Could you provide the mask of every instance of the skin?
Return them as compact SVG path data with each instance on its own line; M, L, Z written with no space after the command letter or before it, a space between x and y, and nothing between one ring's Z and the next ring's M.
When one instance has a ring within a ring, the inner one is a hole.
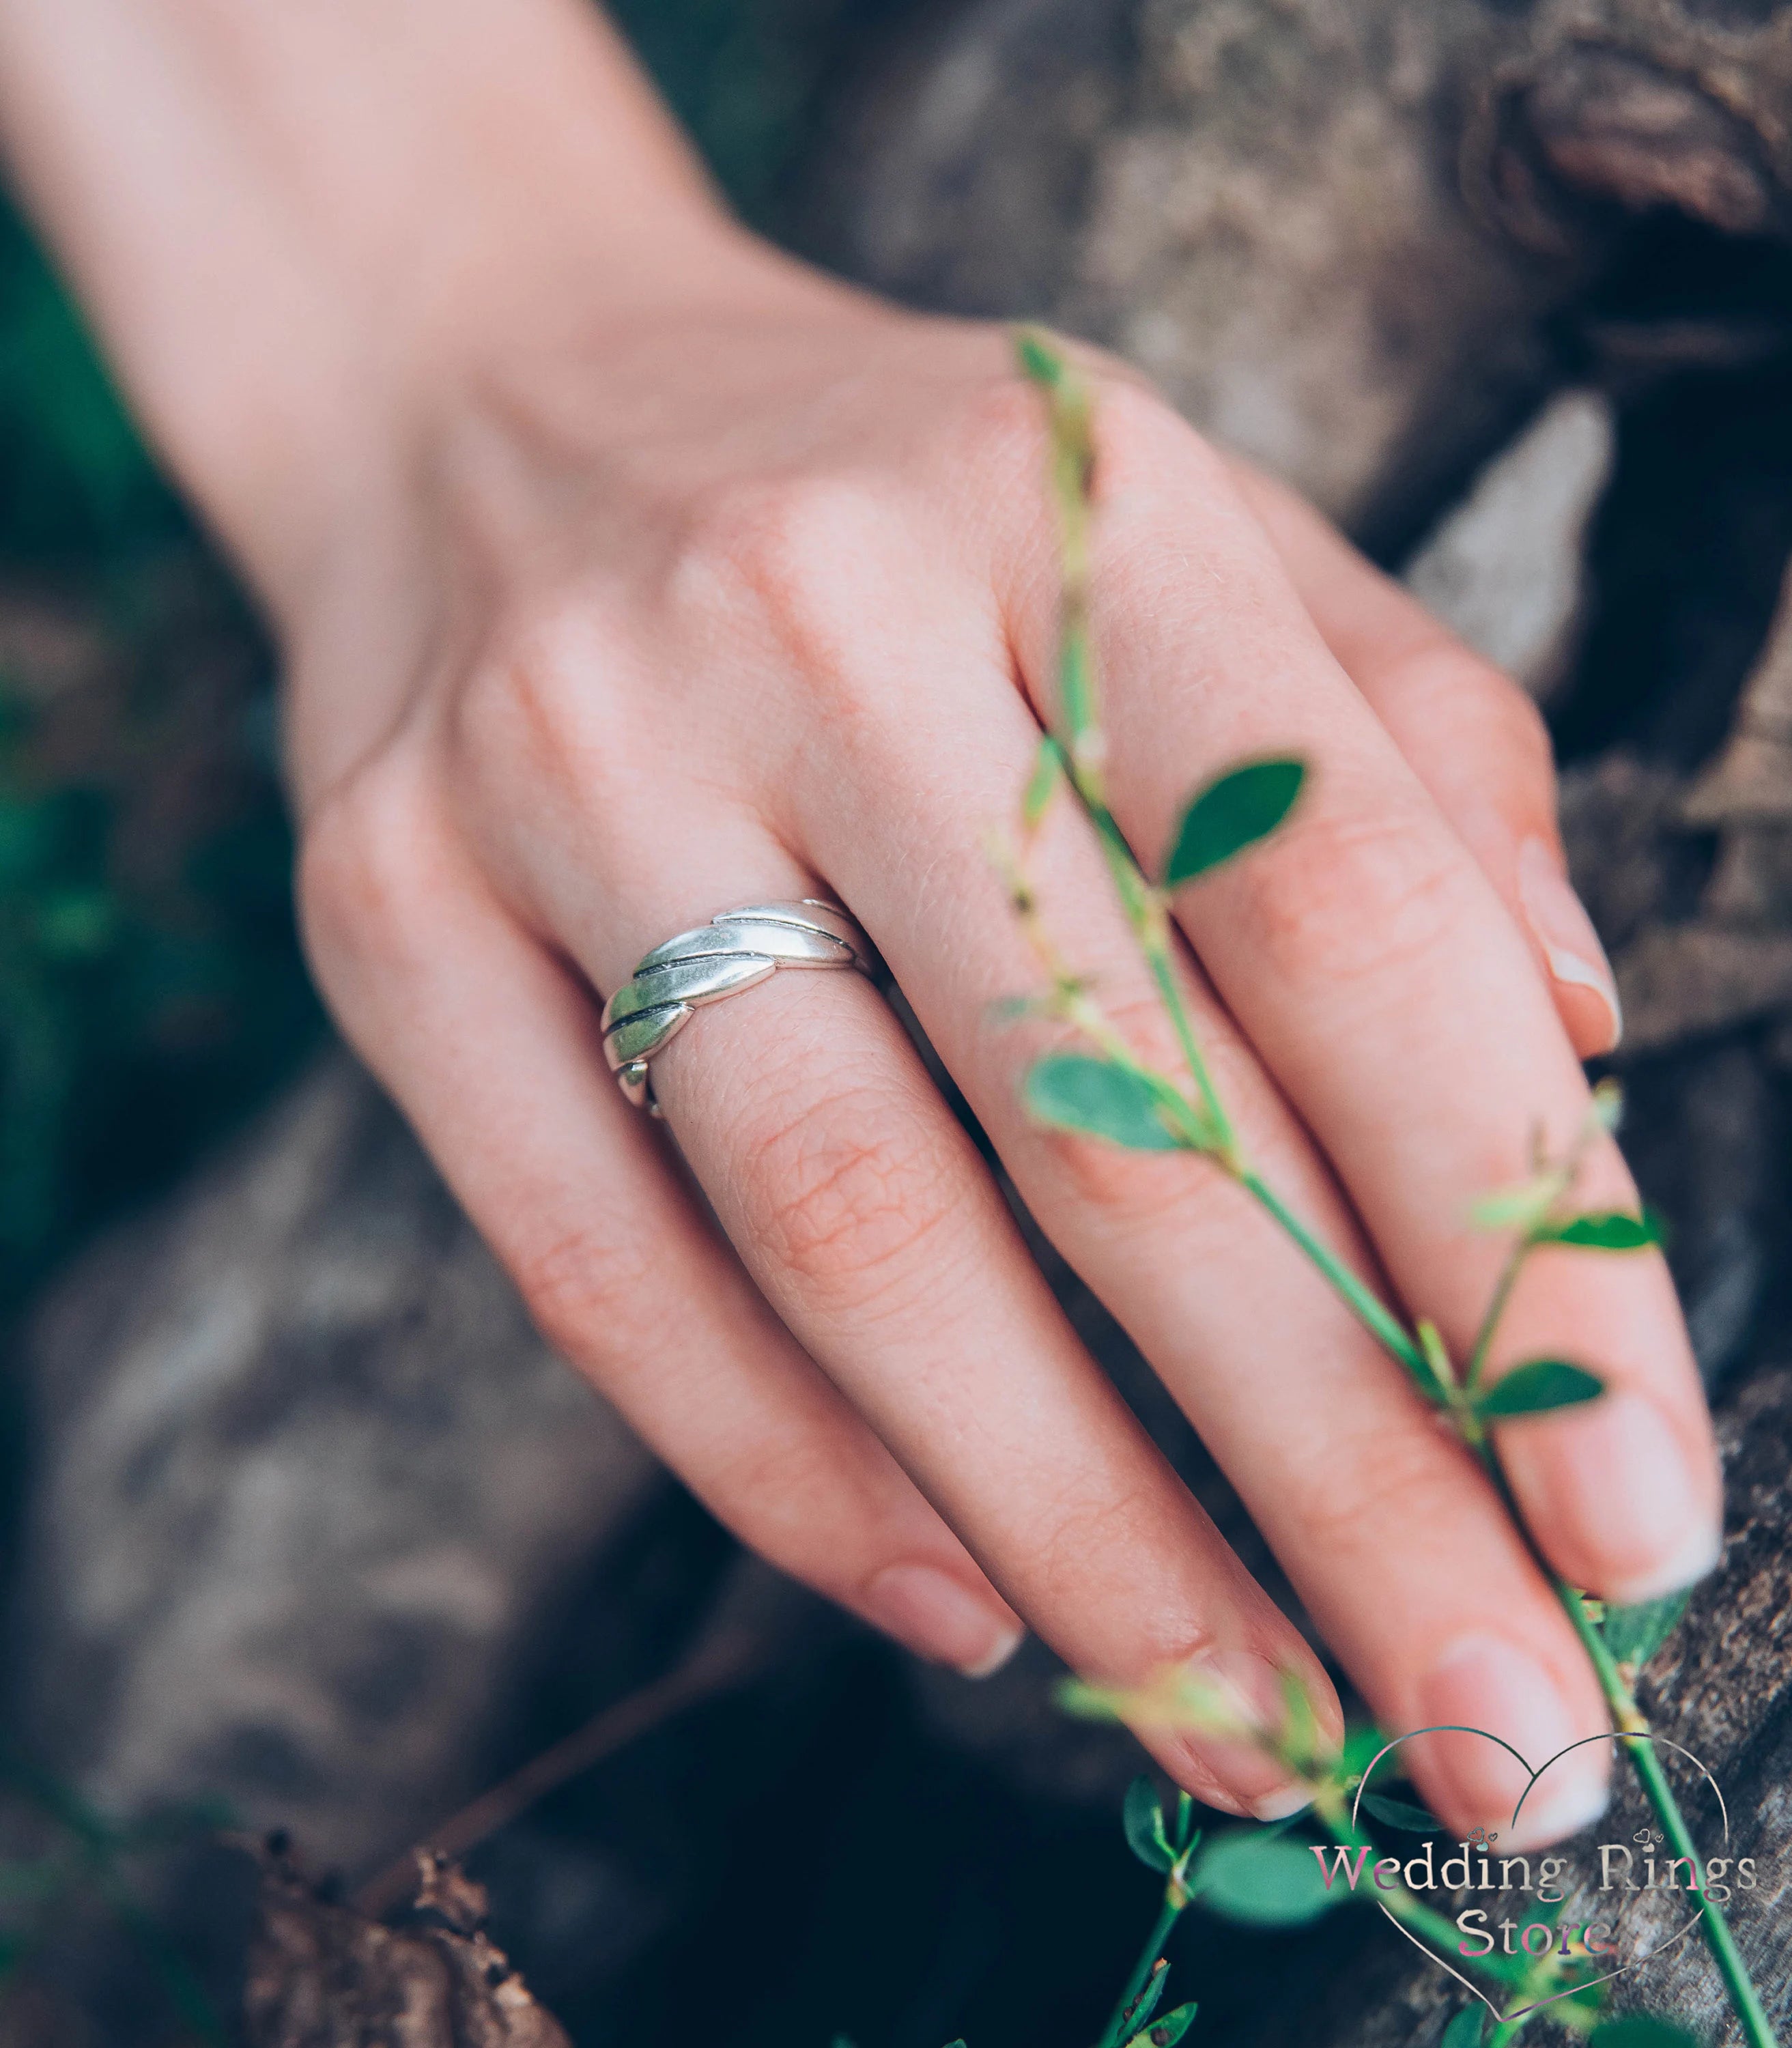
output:
M1038 981L983 847L1014 813L1050 696L1057 576L1038 413L995 328L912 316L801 268L733 227L602 21L571 0L0 0L0 128L17 180L91 311L141 415L263 599L283 644L303 924L318 978L346 1034L394 1094L553 1338L746 1542L926 1656L985 1670L1030 1627L1085 1674L1127 1684L1191 1659L1264 1709L1292 1670L1335 1729L1337 1703L1315 1656L1250 1580L1078 1344L979 1158L885 1003L857 976L785 975L704 1013L655 1062L663 1127L628 1107L603 1070L596 1010L650 945L739 902L826 894L862 920L1038 1222L1130 1331L1234 1480L1338 1658L1390 1728L1466 1722L1503 1736L1536 1762L1604 1723L1594 1684L1547 1587L1480 1474L1259 1211L1200 1166L1042 1133L1020 1112L1018 1080L1059 1027L999 1028L991 1007ZM1094 597L1118 818L1151 867L1189 790L1243 754L1295 750L1314 763L1313 787L1285 834L1177 901L1180 975L1252 1159L1372 1282L1467 1346L1502 1251L1465 1220L1476 1194L1525 1176L1534 1128L1565 1146L1588 1105L1580 1061L1613 1041L1609 972L1561 875L1548 744L1533 708L1284 491L1212 449L1123 367L1092 355L1100 463ZM1553 1565L1612 1598L1653 1595L1698 1576L1716 1553L1720 1478L1689 1348L1662 1263L1542 1254L1519 1289L1496 1367L1545 1352L1584 1360L1615 1390L1598 1405L1507 1429L1513 1483ZM1041 834L1034 869L1050 925L1146 1051L1175 1060L1085 829L1061 804ZM1502 1824L1524 1780L1494 1745L1460 1735L1407 1746L1420 1788L1453 1826ZM1147 1728L1143 1738L1188 1790L1234 1812L1286 1805L1279 1770L1251 1750ZM1596 1810L1608 1761L1596 1743L1550 1772L1509 1846L1553 1838ZM1596 1147L1581 1190L1590 1206L1635 1202L1616 1147Z

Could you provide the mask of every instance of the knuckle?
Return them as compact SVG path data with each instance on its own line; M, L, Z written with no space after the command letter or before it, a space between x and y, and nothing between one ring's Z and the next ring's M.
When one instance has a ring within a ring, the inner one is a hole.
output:
M1443 836L1417 814L1402 816L1365 806L1309 818L1239 870L1245 922L1273 972L1291 981L1342 986L1402 972L1423 960L1443 939L1463 911L1465 864Z
M1297 1538L1305 1554L1320 1556L1382 1552L1402 1528L1449 1529L1460 1523L1465 1477L1458 1461L1423 1418L1414 1416L1411 1427L1380 1428L1368 1441L1331 1442L1318 1468L1289 1489Z
M1553 746L1544 715L1532 696L1513 678L1449 634L1430 631L1394 667L1389 680L1394 693L1413 701L1426 727L1447 741L1453 753L1476 759L1484 773L1491 771L1546 789L1553 782Z
M850 614L855 559L885 530L887 518L872 490L851 479L836 476L759 476L731 480L705 493L691 506L676 549L672 577L676 598L703 612L748 615L783 646L801 654L832 656L839 647Z
M1215 1192L1225 1185L1222 1176L1191 1171L1187 1152L1133 1150L1097 1137L1071 1133L1035 1123L1027 1127L1049 1161L1055 1192L1073 1204L1082 1229L1095 1220L1098 1228L1122 1239L1142 1231L1155 1237L1172 1218L1175 1229L1200 1231L1216 1202ZM1134 985L1102 994L1102 1013L1121 1038L1163 1072L1177 1072L1181 1060L1156 993ZM1041 1049L1046 1053L1087 1053L1088 1041L1066 1026ZM1210 1041L1204 1048L1223 1090L1225 1077L1223 1053ZM1014 1084L1017 1097L1024 1084L1024 1070Z
M1036 1559L1039 1581L1047 1584L1111 1578L1115 1596L1124 1598L1127 1582L1140 1557L1151 1556L1163 1542L1164 1500L1160 1489L1145 1484L1127 1484L1115 1475L1111 1484L1092 1484L1083 1477L1045 1494L1035 1503L1035 1526L1029 1531L1029 1546Z
M1038 393L1018 374L1003 374L974 386L951 409L941 422L941 443L954 464L962 466L994 491L998 506L1018 499L1029 506L1038 498L1037 482L1046 432Z
M364 767L324 797L307 820L299 849L297 885L302 920L314 947L359 956L409 948L417 931L425 926L440 883L439 839L414 776L384 757Z
M644 1233L631 1232L619 1222L609 1228L590 1223L540 1239L513 1253L509 1261L512 1275L533 1322L551 1348L568 1359L593 1367L627 1352L637 1340L652 1344L654 1332L643 1325L650 1315L652 1260Z
M878 1504L855 1481L851 1461L832 1434L807 1429L756 1437L720 1458L703 1485L705 1495L744 1541L772 1561L832 1593L848 1588L867 1569L863 1553L875 1552Z
M930 1131L913 1104L882 1087L859 1083L824 1088L786 1111L749 1140L754 1207L770 1257L812 1292L863 1309L923 1274L935 1287L941 1282L949 1223L963 1207L959 1162L944 1135Z
M580 595L572 595L506 624L470 665L452 696L444 723L445 747L456 778L477 789L494 780L513 784L519 772L550 787L576 772L580 781L603 766L607 750L585 743L585 733L598 727L611 733L627 720L628 692L616 686L619 657L599 608Z
M1156 390L1132 377L1113 377L1102 380L1099 428L1101 460L1121 487L1135 474L1160 471L1167 460L1173 460L1177 471L1193 476L1211 492L1229 498L1235 495L1232 476L1222 456Z

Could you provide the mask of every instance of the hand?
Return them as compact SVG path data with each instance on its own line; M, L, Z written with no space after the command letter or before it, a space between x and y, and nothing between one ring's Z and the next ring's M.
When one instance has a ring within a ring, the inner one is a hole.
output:
M320 979L349 1034L398 1097L549 1334L746 1542L928 1657L984 1672L1031 1626L1080 1672L1123 1683L1193 1659L1274 1713L1285 1668L1338 1715L1316 1658L1243 1572L1074 1338L978 1156L886 1003L856 976L786 974L701 1013L654 1064L663 1129L626 1105L603 1067L595 1015L646 948L726 908L773 898L833 896L862 921L1034 1216L1130 1332L1218 1457L1384 1726L1485 1725L1538 1760L1605 1724L1591 1674L1542 1578L1480 1473L1258 1211L1198 1161L1123 1154L1030 1126L1017 1082L1058 1026L1003 1027L993 1006L1038 983L984 847L1012 817L1052 696L1058 570L1037 410L997 330L906 316L728 242L703 293L535 354L499 347L424 386L405 497L361 552L405 573L325 591L292 622L304 925ZM1178 902L1181 973L1226 1100L1263 1175L1360 1270L1467 1345L1502 1250L1467 1224L1476 1194L1524 1176L1536 1126L1565 1143L1588 1103L1578 1061L1616 1035L1610 972L1562 874L1547 741L1534 709L1286 493L1224 461L1127 373L1097 364L1101 499L1093 592L1118 816L1149 868L1189 791L1241 755L1294 750L1314 765L1311 790L1284 835ZM1556 1352L1596 1367L1614 1388L1602 1403L1508 1429L1509 1469L1553 1564L1578 1584L1627 1600L1685 1584L1713 1561L1720 1495L1710 1434L1671 1288L1658 1257L1598 1261L1545 1252L1522 1284L1497 1362ZM1057 806L1033 863L1045 918L1146 1050L1176 1057L1086 829ZM1245 1748L1157 1735L1162 1763L1204 1800L1263 1814L1287 1803L1278 1767ZM1438 1740L1416 1769L1451 1825L1505 1824L1517 1786L1491 1745ZM1532 1840L1579 1825L1603 1799L1603 1745L1555 1769L1526 1812ZM1617 1151L1602 1144L1582 1185L1590 1204L1635 1201Z

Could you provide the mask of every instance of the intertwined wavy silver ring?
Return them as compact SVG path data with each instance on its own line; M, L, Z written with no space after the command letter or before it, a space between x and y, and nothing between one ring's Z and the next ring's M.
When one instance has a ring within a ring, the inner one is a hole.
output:
M695 1009L754 986L782 968L851 969L875 977L877 956L859 925L836 905L815 899L747 906L721 913L706 925L682 933L646 953L638 964L630 981L606 1003L601 1020L606 1059L625 1096L634 1105L655 1110L648 1064L688 1021Z

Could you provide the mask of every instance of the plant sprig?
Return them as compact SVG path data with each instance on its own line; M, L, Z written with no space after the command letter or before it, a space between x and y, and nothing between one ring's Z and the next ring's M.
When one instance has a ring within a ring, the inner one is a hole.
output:
M1560 1158L1535 1141L1531 1178L1480 1204L1475 1219L1484 1227L1511 1231L1512 1241L1481 1324L1460 1367L1433 1323L1407 1326L1254 1169L1216 1085L1175 972L1169 894L1221 868L1281 828L1309 781L1307 763L1290 754L1242 762L1212 779L1189 801L1176 827L1162 885L1150 881L1111 810L1091 625L1089 571L1096 467L1092 393L1047 336L1029 329L1016 336L1018 366L1043 394L1049 429L1049 472L1061 537L1062 592L1057 671L1059 724L1043 735L1022 810L1029 840L1058 791L1069 790L1091 826L1187 1071L1181 1080L1136 1053L1051 940L1019 855L1002 859L1011 902L1050 983L1043 1007L1076 1030L1095 1053L1053 1053L1033 1065L1023 1084L1028 1108L1045 1126L1138 1150L1185 1150L1206 1158L1263 1208L1476 1456L1552 1584L1592 1664L1617 1735L1676 1853L1699 1860L1635 1697L1638 1610L1620 1610L1597 1623L1584 1595L1550 1569L1525 1522L1503 1468L1497 1438L1503 1424L1601 1398L1601 1377L1574 1360L1536 1357L1489 1373L1498 1332L1522 1272L1534 1252L1550 1245L1620 1255L1658 1243L1659 1228L1649 1214L1574 1211L1570 1199L1586 1150L1616 1119L1616 1089L1596 1090L1588 1122ZM1704 1934L1751 2048L1778 2048L1775 2036L1720 1909L1701 1887L1697 1895ZM1194 1863L1190 1844L1166 1891L1164 1913L1100 2048L1119 2048L1127 2000L1143 1991L1178 1915L1236 1834L1219 1837ZM1339 1767L1308 1759L1313 1810L1340 1844L1361 1840L1340 1802ZM1393 1910L1418 1928L1430 1910L1407 1894ZM1138 1694L1105 1702L1123 1716L1142 1710ZM1077 1703L1099 1706L1103 1696L1084 1687ZM1495 2029L1495 2039L1511 2038L1516 2020Z

